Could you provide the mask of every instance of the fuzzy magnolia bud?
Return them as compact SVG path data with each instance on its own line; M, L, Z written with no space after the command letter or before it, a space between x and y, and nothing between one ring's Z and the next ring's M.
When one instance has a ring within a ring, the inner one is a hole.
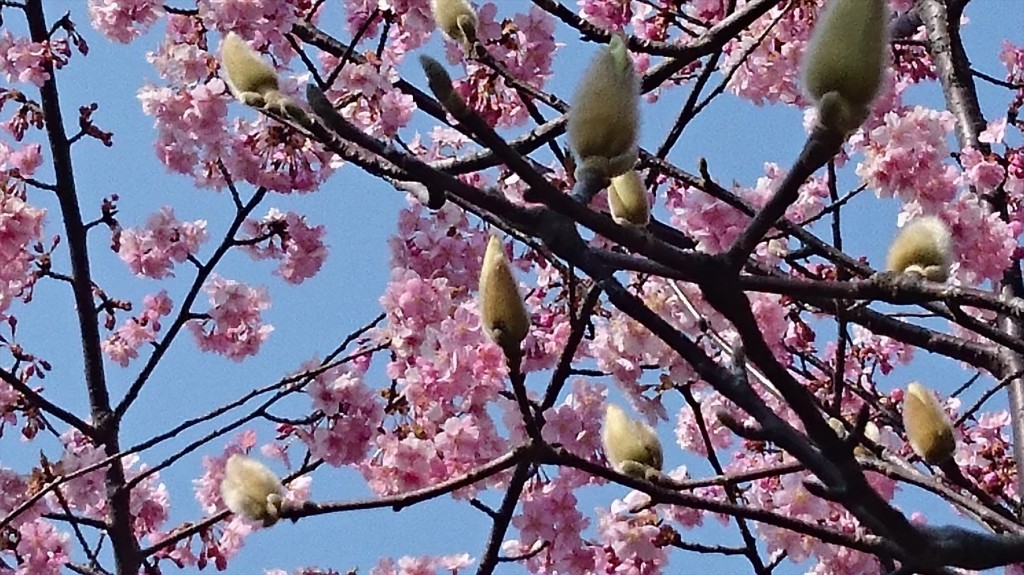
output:
M610 178L624 173L633 168L638 156L639 118L639 81L625 43L621 36L613 35L608 46L601 50L589 66L575 92L567 122L567 136L577 163L576 180L590 178Z
M480 275L479 300L481 323L488 336L502 348L507 358L516 359L521 356L520 344L526 337L530 323L518 286L504 252L503 244L497 236L492 236L487 246Z
M279 91L279 84L275 69L268 63L239 36L231 31L225 37L221 46L221 57L220 62L225 72L224 79L234 96L243 103L250 106L269 109L298 118L304 115L301 109L289 98Z
M644 422L632 419L617 405L607 404L602 431L602 439L605 455L614 468L623 474L646 477L645 468L661 471L663 463L663 456L660 442L654 430Z
M435 22L445 36L454 41L462 43L467 50L476 40L476 31L478 24L477 15L467 0L431 0L431 9Z
M916 219L906 224L893 241L889 249L887 260L887 269L891 271L915 274L922 276L931 281L942 282L947 279L952 260L952 242L951 235L947 227L939 218L932 216L925 216Z
M248 519L263 522L264 526L270 526L277 521L282 505L282 482L272 471L259 461L240 454L234 454L226 462L225 475L221 485L221 496L229 510Z
M869 106L876 95L882 82L887 46L887 32L888 14L885 0L832 0L815 26L804 60L804 81L806 92L818 104L819 122L825 127L846 133L855 130L867 115Z
M612 178L608 191L608 203L613 220L622 225L647 226L650 216L650 210L647 199L647 195L639 174L634 170L630 170L623 174Z
M903 421L908 440L914 452L926 462L932 464L940 464L952 456L956 447L952 425L946 413L930 390L916 382L908 384L903 403Z

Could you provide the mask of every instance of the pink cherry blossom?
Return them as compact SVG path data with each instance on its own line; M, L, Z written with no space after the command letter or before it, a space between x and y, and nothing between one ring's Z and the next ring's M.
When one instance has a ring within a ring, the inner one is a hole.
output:
M153 0L89 0L89 15L93 26L105 36L112 40L123 43L129 43L147 30L162 14L162 4Z
M127 366L130 361L138 356L138 348L144 344L156 342L156 335L160 330L160 317L170 315L172 304L165 290L153 295L148 295L144 297L142 313L135 317L128 319L119 329L104 340L101 345L104 352L110 359L123 367Z
M115 238L115 245L121 259L127 263L132 272L138 275L158 279L174 275L171 271L175 262L181 263L191 256L197 254L200 247L207 239L206 220L197 220L190 222L181 222L175 217L173 208L166 206L149 217L144 228L130 228L122 230Z
M311 226L306 223L305 217L293 212L283 213L272 207L267 215L260 220L246 220L244 229L251 237L241 241L249 242L246 249L256 259L281 259L282 263L275 272L290 284L298 284L313 276L320 270L327 255L327 249L322 239L325 232L323 225Z
M254 288L236 281L225 279L214 273L204 286L204 290L209 296L210 308L202 318L193 320L188 323L189 330L193 333L201 350L219 353L235 361L241 361L246 357L257 353L261 345L269 336L273 330L272 326L263 323L261 312L270 307L270 300L264 288Z

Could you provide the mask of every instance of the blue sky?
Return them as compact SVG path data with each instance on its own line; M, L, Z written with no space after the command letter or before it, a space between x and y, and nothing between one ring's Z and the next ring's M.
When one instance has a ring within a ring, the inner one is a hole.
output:
M264 318L276 328L260 355L239 364L217 356L198 353L190 335L182 334L125 421L123 445L129 445L290 372L308 358L326 355L344 336L379 313L378 299L389 277L387 239L396 229L396 213L407 204L402 194L347 165L313 195L272 197L257 215L272 206L306 213L313 224L326 224L330 256L320 275L294 288L271 274L274 262L254 262L241 253L229 257L220 271L222 275L268 286L274 302ZM149 213L171 204L180 220L207 219L212 240L222 234L232 210L230 196L193 188L189 178L169 174L153 154L153 120L143 115L135 91L147 80L158 80L144 56L160 39L159 29L126 46L107 42L87 24L84 0L49 0L45 5L51 20L68 10L92 48L87 59L76 55L58 77L67 124L73 127L77 108L97 101L96 123L114 134L114 147L106 148L94 140L84 140L74 148L76 176L86 221L98 215L101 198L116 193L121 197L119 218L124 226L140 225ZM490 525L488 518L466 505L441 500L398 512L372 511L286 523L253 535L228 572L259 573L265 568L317 565L344 570L358 566L365 574L381 555L481 553ZM804 137L800 110L781 107L757 108L726 94L689 126L671 158L687 170L695 170L698 156L707 158L718 180L752 186L768 160L786 167L796 156ZM31 306L17 306L20 343L54 363L54 372L45 382L49 396L71 406L78 414L88 413L71 298L64 284L41 282ZM1024 0L978 0L970 4L964 36L975 67L999 78L1006 72L996 57L1002 38L1024 43ZM90 237L94 275L109 295L139 303L143 295L165 288L177 304L190 279L188 266L170 283L136 278L109 248L109 234L99 231ZM895 225L896 204L864 193L844 209L847 250L878 264ZM550 89L567 99L595 46L578 44L576 36L559 27L559 40L569 45L558 52ZM191 480L202 472L196 455L162 473L171 491L174 523L202 516L191 492ZM921 354L913 366L897 372L891 386L930 376L934 387L949 392L970 375ZM645 108L643 145L656 146L688 92L678 87L666 94L658 105ZM315 499L360 498L369 494L357 472L333 470L313 480ZM24 470L41 446L20 444L8 436L0 453L2 464ZM990 120L1006 109L1006 92L979 82L983 109ZM107 364L112 396L119 399L141 365L138 360L126 369ZM582 509L605 506L626 492L621 487L582 490ZM667 452L667 468L686 462L699 472L707 467L673 449L672 425L660 426ZM735 529L720 529L710 520L710 528L692 533L696 542L735 543ZM29 201L49 209L48 234L58 233L58 209L50 194L32 190ZM747 571L745 562L701 556L700 571ZM937 85L913 91L909 100L931 106L942 105ZM499 0L499 15L508 16L529 6L525 0ZM671 573L687 573L693 558L677 552ZM851 168L841 171L841 192L856 186ZM441 43L437 37L419 51L442 57ZM346 40L338 19L324 19L323 26ZM402 68L407 80L425 86L416 67ZM157 462L168 452L159 448L143 454L143 461ZM22 26L13 12L5 15L5 24L17 30ZM501 565L498 573L519 573L515 566ZM261 443L273 437L266 427L260 429ZM224 442L216 442L204 452L218 452ZM484 501L496 504L500 494L489 494ZM941 369L946 378L937 382L933 375ZM239 104L230 113L245 113ZM370 385L384 386L383 377Z

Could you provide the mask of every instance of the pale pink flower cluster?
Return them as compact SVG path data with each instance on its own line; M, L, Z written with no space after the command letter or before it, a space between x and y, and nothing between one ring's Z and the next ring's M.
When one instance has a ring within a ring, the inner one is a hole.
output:
M633 15L633 4L637 4L632 0L577 0L576 4L580 7L579 16L597 26L614 31L622 31L630 22Z
M574 492L576 482L567 482L559 477L549 481L531 483L524 491L521 501L521 513L513 517L512 524L519 530L519 539L511 539L504 542L502 549L506 555L524 556L546 544L544 548L530 557L526 562L526 567L531 573L544 574L567 573L591 573L595 566L594 551L582 540L582 534L590 522L578 511L578 501Z
M951 113L918 106L891 111L884 116L882 125L871 130L859 144L864 150L864 158L855 170L867 187L875 189L878 197L898 197L905 203L916 202L925 213L933 213L954 198L957 190L958 170L947 162L950 153L946 139L955 126L955 120Z
M1006 80L1018 86L1024 86L1024 45L1015 45L1007 40L1003 40L999 54L1000 61L1006 66L1007 70ZM1011 105L1011 109L1020 110L1024 105L1024 87L1019 87L1015 93L1014 99Z
M68 541L71 539L69 534L58 531L50 522L42 519L37 519L31 522L25 523L18 528L17 544L14 550L19 558L17 570L9 571L15 575L60 575L63 571L63 566L70 561Z
M480 7L478 14L479 22L477 34L492 56L507 68L514 78L540 89L552 74L551 64L559 46L554 39L555 20L548 13L533 5L526 14L517 13L509 19L497 20L497 5L489 2ZM454 43L448 43L447 53L450 63L462 61L466 71L466 78L453 81L457 93L492 126L505 127L520 125L530 116L515 90L509 88L504 79L485 66L463 60L460 47Z
M967 477L973 478L983 490L996 497L1012 499L1016 496L1017 489L1016 484L1018 471L1013 461L1012 446L1007 432L1011 423L1009 413L1003 409L996 412L979 414L974 421L969 420L960 429L961 435L954 458L957 464Z
M0 186L0 314L4 313L10 306L13 300L22 294L22 290L30 280L32 256L29 250L30 245L40 239L43 230L42 225L45 211L26 203L24 192L20 192L10 187Z
M571 391L560 405L545 412L545 425L542 432L544 440L551 444L559 444L567 450L578 456L595 461L599 461L597 454L601 449L601 423L603 419L607 393L604 386L591 384L586 379L575 379L572 384Z
M697 242L698 249L710 253L719 253L729 248L749 222L750 218L738 210L702 191L682 185L674 180L669 180L666 195L666 205L669 211L671 223ZM829 196L827 176L821 177L810 177L799 190L798 199L787 209L786 217L798 223L818 215L824 207ZM764 166L765 175L759 178L751 189L734 186L733 193L756 207L761 207L771 199L787 172L774 163L766 162ZM785 240L771 240L760 245L754 254L766 263L776 263L779 259L777 254L785 252L786 246Z
M202 37L193 19L172 16L167 19L168 31L163 42L157 45L155 51L147 52L146 59L154 68L162 79L174 85L200 85L209 77L210 70L216 67L216 57L198 45L198 39Z
M864 364L875 363L883 376L891 373L895 365L908 365L913 359L915 347L886 336L879 336L856 324L850 328L851 342L857 351L848 355L857 357ZM850 374L850 378L856 378L856 374Z
M733 433L725 427L715 415L720 412L726 412L739 422L751 419L745 413L709 386L705 384L698 386L691 386L691 391L698 402L707 432L711 440L711 447L716 450L728 449L733 445ZM684 406L678 411L675 432L676 441L681 448L703 456L707 456L707 446L703 439L694 410Z
M814 523L825 517L830 517L831 525L837 530L852 534L863 534L864 531L846 509L810 494L804 486L805 474L789 474L781 477L773 477L754 481L746 495L751 503L787 517L808 521ZM855 551L851 551L843 547L824 543L815 538L786 529L766 524L757 524L756 528L760 540L766 545L769 552L786 551L788 560L798 564L812 558L816 563L811 572L823 574L834 573L863 573L876 572L880 569L877 560L874 556Z
M41 151L41 145L37 143L27 144L14 150L4 142L0 141L0 181L7 186L12 177L28 178L34 175L36 170L42 165L43 159Z
M668 39L670 32L671 18L667 18L663 12L657 10L649 4L634 0L630 3L633 14L631 21L634 35L639 38L654 41L664 41ZM649 60L648 54L634 53L634 58L642 58ZM642 66L638 63L638 71L646 71L646 65ZM591 1L589 5L593 6L596 3ZM689 4L684 8L689 8L693 4Z
M239 118L234 121L235 133L230 142L230 155L222 160L236 182L243 180L257 187L263 187L281 193L306 193L314 191L333 173L336 165L334 154L326 150L323 145L295 131L284 132L278 123L261 116L252 123ZM224 184L219 175L214 175L211 181L220 188Z
M435 211L429 211L410 198L409 207L398 213L398 232L388 240L393 265L415 271L421 278L446 277L450 289L475 289L479 280L480 263L488 240L487 234L470 227L466 212L450 203Z
M377 137L393 137L408 124L416 107L412 96L401 91L394 84L400 79L395 63L386 59L379 59L372 53L368 53L366 61L360 64L347 62L331 90L326 93L331 100L343 99L348 103L339 110L344 117L370 135ZM339 63L341 59L322 51L320 58L325 71L332 71Z
M211 180L220 184L222 179L215 166L217 158L227 153L228 133L226 122L228 98L226 85L218 77L193 85L187 84L176 88L146 85L137 92L144 114L154 117L157 134L154 145L158 159L171 170L178 173L194 176L200 185L210 185ZM177 56L188 57L187 51Z
M196 6L206 28L210 30L218 30L225 33L233 31L248 40L252 40L255 47L267 47L284 64L295 54L285 35L299 19L303 15L308 12L313 4L312 0L278 0L274 2L268 2L261 0L199 0Z
M536 272L536 284L530 288L525 301L528 309L537 310L532 314L530 330L523 344L524 356L521 368L525 374L553 368L563 352L572 329L566 298L560 298L564 284L564 279L556 267L542 257L535 257L528 252L525 257L515 261L524 273ZM577 358L584 355L585 345L576 351Z
M692 0L684 5L684 9L688 15L694 18L713 24L725 17L728 4L726 0Z
M371 10L375 7L390 11L394 20L385 42L383 55L392 62L401 62L407 53L420 47L428 41L435 28L435 24L430 7L430 0L345 0L346 8L355 8L360 15L364 12L366 6ZM350 27L359 16L349 10ZM370 29L376 29L375 23Z
M109 359L117 363L122 367L126 367L132 359L138 357L138 348L144 344L156 342L156 335L161 329L160 318L169 315L172 309L172 303L165 289L154 295L144 296L142 313L135 317L129 319L114 333L101 342L102 351L106 354Z
M5 518L23 502L25 496L29 494L28 476L23 476L8 468L0 467L0 518ZM16 529L23 524L35 521L40 515L48 510L44 501L38 501L11 520L10 526ZM4 403L0 401L0 408Z
M257 353L261 345L269 336L273 330L273 326L263 324L261 312L270 307L270 299L264 287L257 288L213 274L203 287L208 295L211 307L204 317L190 321L188 327L195 337L201 350L219 353L235 361L241 361L246 357Z
M310 226L306 221L305 217L291 211L284 213L272 207L266 216L259 220L248 219L242 227L250 237L241 241L254 242L246 244L246 250L256 259L278 259L282 261L275 273L291 284L299 284L315 275L321 268L327 256L327 249L323 241L325 230L322 225Z
M976 149L968 147L960 151L960 162L964 170L961 180L961 185L975 186L978 192L984 194L990 193L1003 183L1006 176L1006 171L993 155L986 156Z
M340 466L361 462L365 456L371 440L380 424L383 417L383 409L377 394L363 382L365 368L345 365L333 368L315 377L305 391L312 397L313 410L321 412L325 418L317 423L311 433L301 429L297 434L309 447L311 453L314 457L323 458L329 465Z
M1014 216L1018 219L1024 219L1024 214L1020 208L1024 194L1024 147L1010 150L1006 153L1007 168L1007 179L1004 185L1005 190L1014 200L1018 207L1014 211Z
M400 216L398 237L391 239L393 275L381 299L389 322L380 335L390 340L393 359L387 367L388 376L398 383L396 390L408 404L407 412L374 441L378 453L361 468L371 488L378 493L393 493L419 487L467 471L504 453L508 447L487 409L506 387L506 367L503 352L482 334L473 291L476 286L486 233L470 227L462 211L448 207L428 215L415 204ZM479 487L458 492L457 496L465 496Z
M778 6L773 8L764 16L755 21L745 33L727 43L724 49L725 56L719 66L723 72L733 69L739 63L728 87L734 93L758 106L768 103L802 104L804 99L800 86L800 66L814 23L813 16L824 2L817 0L793 8ZM708 10L717 16L722 3L714 0ZM764 40L760 40L761 35L781 16ZM756 48L750 49L759 42Z
M52 495L46 496L47 503L53 509L61 509L64 503L71 509L83 516L101 520L108 520L109 510L104 488L105 468L101 467L65 483L61 488L62 502ZM132 488L130 499L134 533L139 537L153 533L167 520L169 511L169 497L165 485L159 482L159 472L148 475ZM70 474L107 459L105 452L77 430L72 430L60 436L64 449L59 465L61 473ZM136 454L122 457L126 477L130 482L148 469L144 464L134 469L140 458Z
M190 256L194 256L207 238L206 221L181 222L175 217L173 207L165 206L148 218L144 228L128 228L120 231L115 240L119 256L136 275L159 279L173 275L172 270L175 262L182 263Z
M397 561L389 557L382 557L377 565L370 570L370 575L434 575L439 574L454 575L467 568L474 563L474 559L465 553L437 557L429 556L421 556L417 557L407 556L400 557ZM277 572L269 572L265 575L287 575L283 571L277 570ZM294 575L302 575L301 572Z
M14 81L31 84L40 87L50 78L50 74L45 69L46 63L51 63L56 68L61 68L67 61L71 54L67 40L54 38L48 42L32 42L26 37L14 37L9 30L5 30L0 36L0 72L4 73L8 82Z
M89 0L88 11L92 26L110 40L122 43L129 43L147 30L163 14L162 3L155 0Z
M691 366L685 362L661 340L637 322L623 314L613 314L610 318L594 318L595 337L588 347L588 352L596 361L599 369L612 375L616 384L633 406L651 422L668 419L667 413L659 395L652 399L643 393L660 384L640 384L644 366L656 366L674 381L686 381L696 376ZM642 286L639 295L651 309L684 333L695 333L699 331L698 318L690 313L665 280L658 278L649 278ZM712 322L722 322L721 317L710 309L706 310L698 291L694 286L680 283L679 288L698 308Z
M613 500L609 511L598 509L598 532L600 536L601 546L595 554L596 558L595 572L604 573L613 573L625 575L646 575L660 572L669 560L665 548L670 540L661 537L661 521L656 511L650 508L633 514L631 509L649 500L648 495L633 491L623 500Z
M999 281L1017 251L1017 239L1024 226L1021 221L1004 222L999 214L988 209L977 194L970 192L962 192L955 201L948 205L942 215L951 230L959 257L959 268L956 275L966 284L979 284L985 280Z

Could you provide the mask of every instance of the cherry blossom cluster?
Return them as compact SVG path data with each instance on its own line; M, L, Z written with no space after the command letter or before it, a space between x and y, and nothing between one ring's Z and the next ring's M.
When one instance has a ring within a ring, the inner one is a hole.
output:
M188 327L195 337L200 349L221 354L235 361L240 361L251 355L255 355L273 330L272 326L263 323L261 312L271 307L269 297L264 288L256 288L234 280L230 280L214 274L205 284L203 289L209 296L210 309L200 317L189 322Z
M29 247L41 238L45 211L27 203L24 191L18 191L16 187L0 186L0 315L8 310L15 299L22 295L22 291L30 280L32 257Z
M367 53L363 63L348 62L338 75L337 80L325 94L332 100L343 98L348 103L339 109L342 116L371 135L379 137L394 137L398 131L409 123L416 108L412 96L394 87L399 76L395 66L400 62L377 57L374 53ZM339 59L327 53L321 53L320 59L325 73L331 73L340 63Z
M128 43L147 31L162 15L162 4L154 0L89 0L88 10L91 24L100 32L109 39L122 43Z
M101 343L103 351L111 361L118 363L122 367L126 367L132 359L138 357L138 350L143 344L156 342L156 335L161 329L160 318L169 315L172 309L172 303L165 290L153 295L144 296L142 313L125 321L123 325Z
M489 53L517 80L541 89L552 73L552 58L557 48L554 38L555 23L551 15L532 5L527 13L517 13L510 19L498 20L498 5L486 2L478 11L479 22L477 32L480 41L486 45ZM467 77L454 80L455 91L479 114L491 124L500 127L521 125L529 117L528 111L515 90L511 88L505 78L494 74L490 68L479 63L466 61L457 43L447 43L447 55L450 63L463 62Z
M66 64L71 55L70 45L66 39L54 38L46 42L33 42L26 37L16 37L8 30L4 30L0 37L0 69L6 77L8 82L18 82L31 84L37 87L41 86L51 77L46 68L47 63L58 69Z
M326 230L321 225L310 226L303 215L291 211L284 213L272 207L267 215L258 221L252 219L246 220L243 229L250 237L242 241L247 244L247 251L256 259L278 259L282 261L275 273L291 284L299 284L315 275L321 268L327 256L327 248L322 240Z
M115 236L114 245L120 257L134 274L155 279L173 276L172 270L176 262L180 263L197 254L201 245L207 240L206 221L201 219L190 222L182 222L175 217L173 208L166 206L149 217L144 227L123 229Z
M363 362L333 368L315 377L305 390L312 399L313 409L324 417L312 426L312 431L300 428L293 430L294 434L308 445L311 454L334 466L350 465L363 461L383 416L383 408L376 393L364 383L363 377L369 364Z
M404 556L396 560L388 557L382 558L378 564L370 570L370 575L433 575L437 573L456 573L471 566L474 562L468 554L454 554L440 557L424 556L416 557ZM287 575L282 571L278 570L265 573L265 575Z

